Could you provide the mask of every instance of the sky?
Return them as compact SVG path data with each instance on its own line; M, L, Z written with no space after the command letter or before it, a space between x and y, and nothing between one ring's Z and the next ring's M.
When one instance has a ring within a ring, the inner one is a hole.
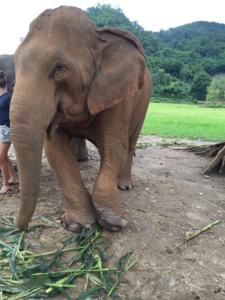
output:
M46 9L59 7L61 5L75 6L85 10L89 7L95 6L99 3L100 5L109 4L114 8L121 8L130 21L138 21L138 24L146 30L155 31L165 30L197 21L205 21L221 23L225 24L224 4L224 0L158 0L151 1L147 0L65 0L2 0L0 8L1 39L0 44L0 54L14 54L22 37L25 37L29 29L30 24L40 13Z

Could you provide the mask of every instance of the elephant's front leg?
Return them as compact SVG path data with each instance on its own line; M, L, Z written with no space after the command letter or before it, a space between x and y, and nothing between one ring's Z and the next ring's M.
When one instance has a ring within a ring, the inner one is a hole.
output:
M58 129L51 135L50 139L46 139L44 144L46 155L50 165L54 172L57 178L63 194L65 197L67 204L67 209L65 214L63 218L63 226L68 229L72 231L78 232L84 227L89 227L94 222L96 218L95 209L93 205L91 200L91 196L86 189L83 183L80 173L78 164L71 147L69 141L69 137L62 129Z
M119 231L128 224L125 214L125 208L120 200L120 194L117 185L119 175L120 171L123 167L126 162L127 158L127 149L123 147L117 147L113 149L109 150L107 146L106 150L99 150L101 157L101 165L100 170L94 185L92 196L92 200L96 209L97 217L98 221L103 227L109 229L113 231Z

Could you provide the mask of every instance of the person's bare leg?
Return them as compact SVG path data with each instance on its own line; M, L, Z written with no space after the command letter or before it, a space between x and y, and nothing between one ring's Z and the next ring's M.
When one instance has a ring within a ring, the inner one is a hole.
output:
M3 185L1 191L0 189L0 194L4 194L9 190L9 186L8 182L9 172L7 160L7 154L11 143L5 142L7 143L4 143L0 142L0 166L2 174L3 180Z
M19 182L17 175L14 169L14 167L11 160L10 160L8 156L7 157L7 161L8 169L10 177L9 181L7 182L10 184L18 184Z

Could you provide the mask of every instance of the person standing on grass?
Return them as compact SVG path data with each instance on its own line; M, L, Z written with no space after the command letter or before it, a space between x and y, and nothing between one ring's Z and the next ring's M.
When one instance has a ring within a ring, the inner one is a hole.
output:
M11 96L7 91L7 81L5 72L0 70L0 167L3 179L3 183L2 187L0 191L0 195L7 193L10 184L18 184L19 182L18 178L16 174L12 163L8 156L8 151L12 142L10 130L9 109L10 108ZM10 174L10 179L8 178Z

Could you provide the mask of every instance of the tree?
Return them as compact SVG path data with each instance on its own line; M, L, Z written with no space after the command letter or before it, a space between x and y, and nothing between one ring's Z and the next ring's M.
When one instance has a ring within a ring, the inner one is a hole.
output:
M180 71L180 79L185 82L190 83L193 81L193 71L189 68L186 66L184 66Z
M181 69L183 66L183 64L178 60L170 58L166 58L168 59L164 59L164 61L162 63L161 68L165 70L165 72L171 74L171 75L176 77L179 78Z
M95 23L97 27L110 26L126 29L133 27L133 25L131 21L125 16L121 8L115 9L109 4L103 4L102 7L99 3L96 7L91 7L86 10Z
M212 102L216 102L221 101L221 102L225 101L225 76L221 75L214 77L210 85L207 90L207 95L206 100Z
M201 101L205 101L206 99L207 92L207 88L210 84L211 82L211 78L206 72L203 72L196 74L194 77L193 83L191 89L191 93L193 98Z
M156 74L152 74L153 83L154 89L154 93L159 95L164 96L165 94L165 87L171 84L171 79L172 79L170 74L166 74L164 69L159 69L157 73Z

